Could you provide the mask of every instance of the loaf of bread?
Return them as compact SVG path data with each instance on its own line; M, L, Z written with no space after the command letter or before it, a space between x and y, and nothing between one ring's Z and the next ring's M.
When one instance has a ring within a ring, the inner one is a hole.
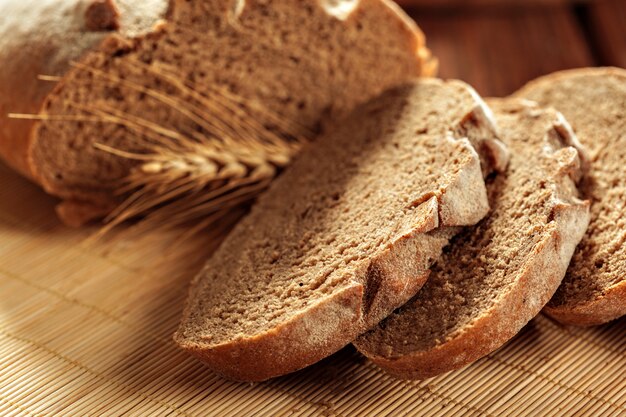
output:
M375 329L359 337L354 345L376 364L397 377L423 379L462 367L488 354L502 345L520 331L524 325L540 312L559 286L575 248L585 232L589 219L589 204L578 199L578 192L575 184L581 177L580 147L569 126L560 114L517 99L488 101L495 113L502 139L512 153L507 173L489 179L487 184L492 211L478 226L466 230L454 238L434 267L431 275L423 288L413 299L393 313Z
M146 0L139 5L127 0L107 1L59 0L7 0L0 3L0 43L0 60L3 64L0 70L0 157L13 168L42 185L51 193L70 199L76 198L91 203L93 210L110 205L110 198L103 199L103 194L98 191L103 185L97 183L98 178L105 176L106 167L104 161L111 156L99 154L95 160L93 154L95 150L81 144L87 140L78 123L57 123L58 127L64 126L70 133L42 139L37 131L41 123L33 120L8 118L10 113L35 114L45 111L44 102L48 99L53 100L63 88L77 96L78 85L74 91L71 81L67 87L61 81L48 81L37 78L45 75L62 77L67 74L73 61L80 60L90 52L102 49L104 43L113 34L126 38L140 37L152 32L159 21L167 12L167 0ZM93 175L85 169L85 189L93 184L94 192L82 192L72 184L81 179L64 181L64 175L85 166L104 172ZM73 223L78 219L67 218L68 222Z
M592 201L590 226L575 254L563 283L544 311L562 323L580 325L592 325L601 324L626 315L626 89L626 70L615 68L589 68L555 73L531 82L514 95L525 97L556 108L570 121L581 142L590 151L590 171L582 185L584 196Z
M235 380L259 381L300 369L337 351L410 299L424 283L431 265L460 226L475 224L488 212L488 203L478 150L486 173L506 166L506 152L498 140L488 110L473 89L461 82L424 79L400 88L393 89L358 109L348 118L338 123L287 170L258 201L251 214L240 222L193 282L181 324L175 338L182 348L197 356L216 372Z
M114 194L137 161L119 156L145 153L149 145L165 141L175 149L182 140L218 142L227 148L230 139L263 141L268 137L289 140L312 137L326 121L346 114L349 109L391 87L416 76L433 74L436 66L416 25L392 2L385 0L364 0L355 2L272 0L197 0L191 1L145 0L134 2L127 0L7 0L0 2L0 68L0 154L6 162L64 201L58 211L65 222L76 225L107 212L120 200ZM244 158L244 170L254 164ZM227 162L217 160L218 169Z

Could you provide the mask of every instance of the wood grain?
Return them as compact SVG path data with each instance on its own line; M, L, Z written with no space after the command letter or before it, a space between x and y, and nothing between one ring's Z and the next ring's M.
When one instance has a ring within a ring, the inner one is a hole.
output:
M535 9L506 10L494 12L460 12L446 13L412 12L412 16L426 34L429 46L440 61L440 76L444 78L458 78L471 84L484 96L503 96L512 93L528 81L544 74L563 69L589 66L595 64L581 29L568 7L551 7Z
M590 4L588 8L589 17L587 21L593 38L593 43L601 60L601 65L609 65L622 67L626 67L626 1L622 0L597 0Z
M403 7L425 7L441 9L450 8L490 8L525 7L530 7L550 5L562 5L581 4L589 2L594 0L394 0Z

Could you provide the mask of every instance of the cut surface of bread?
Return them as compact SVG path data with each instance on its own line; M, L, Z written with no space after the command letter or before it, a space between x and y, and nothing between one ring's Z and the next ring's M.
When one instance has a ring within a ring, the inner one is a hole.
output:
M315 145L310 147L260 199L251 212L232 232L195 280L175 339L182 348L197 356L215 371L231 379L253 381L263 380L303 368L337 351L413 296L426 280L429 268L458 227L477 223L489 210L477 148L481 151L487 171L506 166L506 156L483 102L470 87L460 82L423 79L399 88L393 89L358 109L348 118L336 124Z
M467 229L455 236L435 265L427 282L415 297L392 314L377 327L355 340L355 346L376 364L393 375L404 378L423 379L462 367L492 352L518 333L527 322L537 315L556 290L565 272L576 245L583 236L589 217L588 203L579 200L575 182L581 178L581 168L577 141L565 121L556 111L542 109L527 101L511 99L487 101L495 113L502 140L509 147L511 158L507 173L488 179L487 186L491 208L490 214L475 227Z
M39 113L45 99L54 88L55 82L39 80L39 76L62 76L69 70L72 62L81 59L87 51L95 50L113 31L124 37L135 37L151 32L159 20L165 16L168 8L168 0L144 0L140 2L129 0L3 0L0 4L0 54L2 65L0 72L0 157L21 173L32 178L29 156L29 143L34 123L32 120L17 120L8 118L9 113Z
M2 6L5 15L13 15L18 3L27 3L29 26L14 31L16 24L0 25L0 38L18 40L0 44L6 46L0 56L19 55L20 67L29 68L27 75L14 70L1 79L0 89L8 98L2 110L15 113L42 113L42 121L1 119L0 154L12 164L44 186L47 191L68 201L58 210L71 222L80 223L90 210L97 214L118 201L113 194L138 161L105 151L95 143L126 152L143 153L161 141L171 143L213 141L228 149L229 140L266 142L270 138L291 141L315 136L325 121L345 115L355 105L416 76L433 74L436 64L425 47L423 35L416 26L394 3L384 0L367 0L343 2L320 0L231 0L216 0L128 2L116 0L70 1L61 6L58 1L10 1ZM55 34L53 47L40 47L49 32ZM24 97L24 105L11 107L12 97ZM37 73L59 77L38 82ZM34 45L35 52L23 47L23 38ZM137 31L139 24L150 24L149 30ZM148 22L140 21L143 15L156 17ZM244 161L245 168L253 170L252 164Z
M626 315L626 76L626 70L615 68L588 68L555 73L531 82L515 94L553 107L562 112L571 123L582 144L590 151L590 169L581 187L584 197L592 201L590 226L575 254L562 285L545 309L546 313L562 323L578 325L598 325Z

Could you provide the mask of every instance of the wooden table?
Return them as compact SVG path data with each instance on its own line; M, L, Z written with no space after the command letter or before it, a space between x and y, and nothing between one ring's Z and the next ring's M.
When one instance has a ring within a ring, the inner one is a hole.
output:
M83 243L93 230L71 230L60 225L53 215L54 199L0 165L0 415L128 415L269 416L314 415L339 416L463 415L520 416L557 415L626 416L626 319L592 329L563 327L540 315L508 345L465 369L425 381L408 382L391 379L349 348L308 369L261 384L251 385L224 381L176 349L170 338L177 325L189 280L225 234L219 230L177 243L174 234L160 233L130 241ZM533 77L559 69L592 65L626 65L626 1L608 0L573 6L563 1L549 1L549 5L477 6L471 1L460 9L426 6L409 10L427 34L432 48L441 61L441 76L468 80L484 95L507 95Z
M501 96L510 94L528 81L544 74L563 69L591 66L615 66L626 67L626 0L598 0L580 3L564 0L443 0L404 0L425 5L407 9L427 35L428 43L440 60L440 75L444 78L458 78L471 83L483 96ZM467 4L462 7L434 7L434 4ZM509 2L514 6L502 6ZM489 5L474 6L474 3Z

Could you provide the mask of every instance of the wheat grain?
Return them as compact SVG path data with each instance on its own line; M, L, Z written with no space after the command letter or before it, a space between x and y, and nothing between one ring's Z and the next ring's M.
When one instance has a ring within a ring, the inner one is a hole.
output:
M135 154L118 151L102 145L97 145L100 149L124 157L139 160L143 162L135 167L126 179L126 185L119 190L127 193L134 190L130 197L106 219L107 224L100 233L103 234L129 219L144 215L147 228L162 226L174 227L189 222L200 221L204 224L211 214L240 205L253 198L268 185L277 174L280 167L292 157L290 153L268 155L261 152L254 154L247 149L241 153L212 149L201 146L184 154L171 152L164 150L154 154ZM281 161L280 165L270 163L273 161ZM211 218L218 220L219 216Z
M104 83L139 93L177 112L186 122L173 128L98 102L94 104L67 103L77 114L42 114L34 115L14 114L9 117L55 122L92 122L117 124L128 130L128 140L122 150L96 140L94 146L99 150L129 161L131 166L129 174L115 185L117 194L123 197L123 201L110 213L98 235L103 235L130 219L143 218L133 229L147 230L157 227L172 227L191 222L196 223L188 230L193 231L215 224L227 213L244 205L264 190L300 149L303 144L312 138L313 132L296 122L268 110L261 103L238 96L222 86L212 86L201 93L191 82L181 80L173 69L163 64L147 64L136 59L119 60L126 71L152 76L177 91L177 95L152 89L126 78L121 78L108 72L79 63L72 64L76 70L91 72L94 83ZM58 81L58 77L41 75L38 79L46 81Z

